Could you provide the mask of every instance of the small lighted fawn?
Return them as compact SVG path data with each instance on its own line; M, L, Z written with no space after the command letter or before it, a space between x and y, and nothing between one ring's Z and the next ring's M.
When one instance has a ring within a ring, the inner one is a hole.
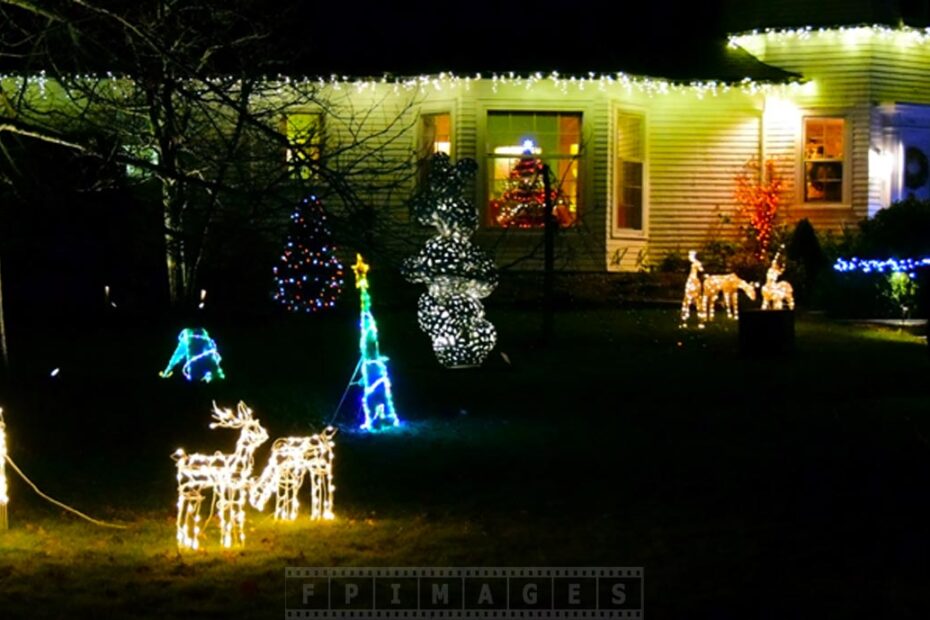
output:
M272 492L276 492L275 520L296 520L299 509L298 493L304 481L305 475L309 473L311 488L311 519L333 519L333 493L335 489L333 482L334 437L337 429L328 426L322 433L306 437L286 437L277 439L273 444L268 464L250 490L250 504L262 511Z
M763 299L761 308L764 310L770 309L781 310L786 303L789 309L793 310L795 306L793 295L793 289L790 283L786 281L778 281L778 278L783 274L784 269L778 265L778 253L776 255L767 271L766 281L761 290Z
M213 489L213 501L219 514L222 546L229 548L233 543L242 544L245 538L245 506L251 481L255 450L268 439L268 434L258 421L252 417L252 411L243 402L239 402L235 414L229 409L219 409L214 402L212 428L241 429L233 454L225 454L218 451L212 455L198 454L186 454L183 449L178 449L173 456L177 464L178 494L177 540L179 548L198 549L201 530L200 510L206 489Z
M751 301L756 299L756 286L743 280L735 273L722 275L709 275L705 277L703 285L703 292L705 308L705 313L709 321L715 317L715 308L718 297L722 294L728 318L738 319L739 315L738 293L741 289Z
M702 295L702 285L701 280L698 274L703 272L703 267L696 257L696 252L692 250L688 255L691 265L690 272L685 285L685 290L681 310L681 315L682 327L686 326L688 320L690 316L690 307L694 305L699 322L699 327L703 327L703 323L705 318L704 305Z

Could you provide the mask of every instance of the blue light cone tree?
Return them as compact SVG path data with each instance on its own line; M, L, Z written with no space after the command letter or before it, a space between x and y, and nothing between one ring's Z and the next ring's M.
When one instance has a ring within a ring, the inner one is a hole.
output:
M373 431L399 426L400 422L394 405L390 378L387 365L388 358L381 355L379 341L377 324L371 310L371 300L368 288L367 274L370 266L364 262L361 255L357 255L357 261L353 268L360 297L360 332L359 341L360 357L357 382L363 389L361 402L364 418L360 425L360 430Z
M413 215L418 223L435 227L439 233L429 240L417 255L409 258L402 264L402 272L409 282L427 284L427 290L418 301L418 320L420 328L429 335L438 361L448 368L479 367L496 343L496 329L486 318L481 300L489 295L498 284L498 275L493 260L470 239L478 226L478 212L466 197L467 185L478 169L474 160L464 158L454 165L448 156L440 153L431 158L427 186L419 190L412 200Z
M288 311L312 313L335 306L336 301L342 290L344 274L343 266L336 256L331 233L326 223L326 215L319 197L311 195L301 201L291 216L292 230L288 237L278 265L274 267L275 290L274 299L283 305Z

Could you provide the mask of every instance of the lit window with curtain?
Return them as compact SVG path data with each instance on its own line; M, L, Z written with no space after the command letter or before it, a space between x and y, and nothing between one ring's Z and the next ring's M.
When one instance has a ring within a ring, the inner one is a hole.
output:
M843 199L845 141L845 122L844 118L810 117L804 119L804 202L841 203Z

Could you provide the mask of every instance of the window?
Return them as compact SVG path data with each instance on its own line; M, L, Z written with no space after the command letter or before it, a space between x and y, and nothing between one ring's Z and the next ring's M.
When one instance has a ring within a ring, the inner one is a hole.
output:
M433 113L420 115L420 134L419 155L420 159L425 159L436 153L444 153L451 156L452 146L451 117L450 113Z
M420 184L425 183L429 170L428 162L430 157L438 152L451 156L452 152L452 131L451 114L444 112L424 114L420 116L417 157L419 162L418 173L418 180Z
M322 114L318 112L300 112L287 115L284 120L284 132L290 146L286 153L286 160L294 169L300 179L310 179L313 171L304 162L309 161L318 162L322 154L323 137Z
M845 121L841 118L805 118L804 123L804 202L838 203L843 201L844 169Z
M533 112L488 112L487 124L488 188L489 192L488 225L496 227L519 228L533 228L544 226L546 198L541 170L542 164L547 164L552 172L551 197L557 221L563 226L571 226L577 221L579 193L579 162L582 114L577 113Z
M620 229L640 231L643 229L644 170L645 147L644 138L644 116L620 111L617 118L615 184L615 228Z

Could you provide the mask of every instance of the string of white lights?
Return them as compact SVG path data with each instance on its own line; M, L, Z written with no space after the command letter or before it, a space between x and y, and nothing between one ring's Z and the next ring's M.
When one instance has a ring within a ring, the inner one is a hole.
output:
M493 92L510 88L529 90L540 88L553 88L565 94L570 92L622 90L650 95L692 94L698 97L715 96L733 91L751 94L762 93L783 93L800 85L798 80L774 82L744 78L737 81L713 80L675 80L617 72L589 72L583 75L563 75L555 70L549 73L537 72L525 73L507 72L461 76L451 72L414 76L355 77L343 75L332 75L328 77L292 77L283 75L269 76L260 79L258 91L282 96L309 88L328 89L334 92L353 91L359 93L369 91L380 92L386 88L396 92L444 92L461 89L468 91L478 85L487 84ZM102 74L84 74L67 76L67 80L82 88L100 87L100 81L110 81L111 93L131 88L133 80L129 75L117 75L109 72ZM57 80L42 71L34 74L0 73L0 82L9 82L15 89L24 91L34 86L43 97L49 93L49 86ZM233 91L242 83L230 75L198 81L205 87L220 87ZM738 46L737 39L731 39L731 46Z
M783 28L769 28L733 34L728 37L729 47L746 47L755 39L763 39L767 41L780 43L821 39L832 40L844 40L850 43L863 43L873 40L879 40L905 45L923 45L930 41L930 28L917 28L906 26L893 27L877 24L862 24L850 26Z

